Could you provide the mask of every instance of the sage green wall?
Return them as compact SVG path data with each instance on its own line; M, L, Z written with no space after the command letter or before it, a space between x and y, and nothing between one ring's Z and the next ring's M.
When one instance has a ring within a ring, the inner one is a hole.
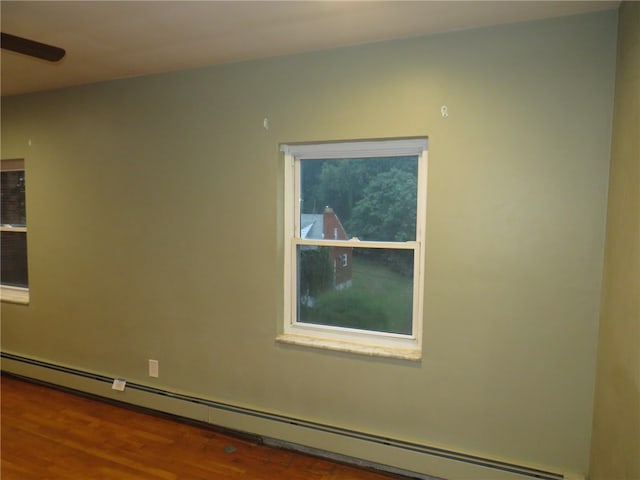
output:
M640 478L640 2L624 2L620 8L619 15L617 68L606 239L602 310L599 338L597 381L590 474L593 480L635 480Z
M616 12L610 12L433 36L112 82L2 100L3 158L24 157L27 165L31 305L2 305L2 350L201 396L385 435L585 473L588 465L601 282L615 60ZM424 359L417 363L333 353L276 344L282 300L281 142L415 136L430 136L424 338ZM157 381L146 377L146 359L159 359L161 375ZM439 107L447 104L450 117L442 119Z

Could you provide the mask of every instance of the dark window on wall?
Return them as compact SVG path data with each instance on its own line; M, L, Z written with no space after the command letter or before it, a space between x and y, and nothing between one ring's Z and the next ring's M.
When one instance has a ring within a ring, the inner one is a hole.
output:
M23 160L1 160L0 165L0 245L1 258L0 282L3 286L28 288L27 250L26 193L26 179Z

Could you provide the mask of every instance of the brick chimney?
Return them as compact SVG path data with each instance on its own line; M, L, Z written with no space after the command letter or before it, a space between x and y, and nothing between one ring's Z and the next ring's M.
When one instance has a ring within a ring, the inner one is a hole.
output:
M324 239L333 239L346 240L347 238L346 233L334 211L331 207L327 206L324 210L323 215L323 231Z

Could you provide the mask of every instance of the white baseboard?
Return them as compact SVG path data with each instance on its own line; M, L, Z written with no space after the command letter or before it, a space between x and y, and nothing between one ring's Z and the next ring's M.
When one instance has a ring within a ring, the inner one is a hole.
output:
M305 420L169 391L147 385L131 383L122 392L111 389L113 378L2 351L2 370L8 373L55 385L105 399L121 402L254 436L267 444L301 451L349 463L399 474L412 478L427 480L447 479L456 480L584 480L583 476L570 472L565 472L513 463L508 461L386 437Z

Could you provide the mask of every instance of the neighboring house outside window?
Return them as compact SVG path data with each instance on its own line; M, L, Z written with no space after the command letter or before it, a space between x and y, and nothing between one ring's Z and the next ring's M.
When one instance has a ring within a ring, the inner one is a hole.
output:
M423 138L374 141L328 143L283 146L285 161L285 289L284 322L279 341L329 349L415 360L421 358L422 328L422 304L424 277L424 240L425 236L427 139Z
M339 219L331 207L327 206L322 214L301 214L301 238L308 239L330 239L349 240L347 234ZM348 260L351 257L353 249L349 247L341 247L335 246L330 248L329 257L329 261L333 266L332 274L327 286L338 290L350 287L352 282L352 272ZM301 249L309 254L317 252L318 246L305 246ZM301 293L309 299L309 290Z
M0 273L0 295L2 300L18 303L29 303L28 281L27 254L26 190L26 181L24 165L24 161L20 159L0 160L0 196L1 200L0 211L0 238L1 242L0 249L1 254Z

